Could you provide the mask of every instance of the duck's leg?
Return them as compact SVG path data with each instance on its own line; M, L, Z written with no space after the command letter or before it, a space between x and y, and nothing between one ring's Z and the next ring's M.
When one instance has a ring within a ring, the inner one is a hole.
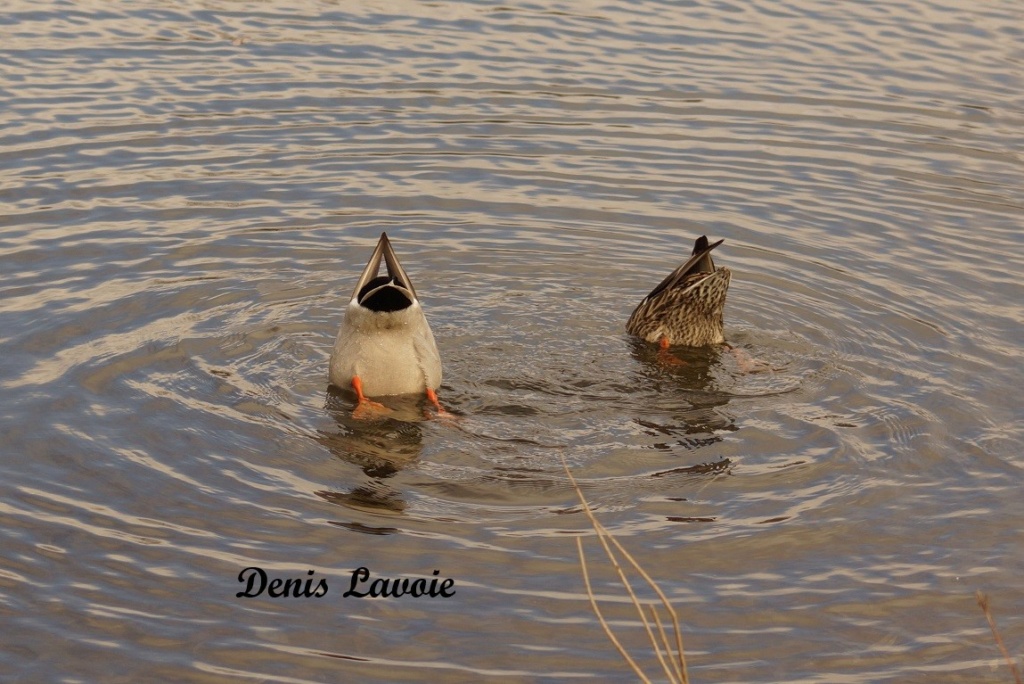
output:
M428 386L425 391L428 401L436 407L438 416L448 416L450 415L441 405L435 391Z
M357 397L357 405L353 412L353 417L358 418L365 418L376 414L390 412L383 404L371 400L365 396L363 389L361 378L354 376L351 382L352 387Z
M670 343L668 337L663 335L660 339L658 344L659 348L658 356L660 361L666 365L674 366L683 365L688 365L686 361L680 359L669 353Z

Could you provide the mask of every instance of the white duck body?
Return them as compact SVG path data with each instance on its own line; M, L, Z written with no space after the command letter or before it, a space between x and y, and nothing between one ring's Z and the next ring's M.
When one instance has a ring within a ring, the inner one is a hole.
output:
M439 387L442 375L440 358L434 338L410 280L397 260L386 234L382 234L375 251L358 282L343 319L330 359L329 381L344 390L353 388L353 379L359 377L362 391L367 396L378 396L422 393ZM382 259L386 262L388 276L376 276Z
M396 312L375 312L360 305L355 298L349 304L331 356L329 378L331 383L342 388L350 388L353 377L361 378L366 396L377 396L422 393L428 388L436 389L441 383L441 363L435 341L419 302L414 300L411 306Z

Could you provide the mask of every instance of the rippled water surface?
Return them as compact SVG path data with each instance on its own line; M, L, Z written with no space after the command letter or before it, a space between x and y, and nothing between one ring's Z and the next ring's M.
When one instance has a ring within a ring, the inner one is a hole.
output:
M561 465L563 455L600 520L641 560L680 612L692 682L1012 682L973 594L985 590L1010 653L1024 654L1024 413L1021 400L1024 248L1024 12L1016 1L790 2L331 3L325 2L15 3L0 14L0 512L0 672L5 680L43 682L634 681L598 624L585 593L573 538L584 534L596 592L622 641L649 666L643 629L602 554ZM353 419L351 398L327 390L327 358L352 287L382 230L388 232L425 305L445 364L441 399L454 417L439 420L408 401L383 420ZM673 350L676 363L624 335L629 312L703 234L725 241L715 259L733 270L725 333L738 352ZM380 577L452 578L454 597L344 598L357 567ZM326 580L320 598L239 598L239 572L255 566L273 578Z

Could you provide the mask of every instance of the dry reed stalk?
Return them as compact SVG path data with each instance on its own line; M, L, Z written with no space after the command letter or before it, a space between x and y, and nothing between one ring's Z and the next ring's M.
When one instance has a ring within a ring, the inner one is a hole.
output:
M975 592L977 603L984 613L998 647L1006 661L1015 679L1016 684L1022 684L1022 680L1021 675L1014 661L1006 648L998 630L990 610L989 599L987 595L979 590Z
M581 538L577 537L577 546L583 575L588 597L590 599L591 605L600 622L605 633L621 655L635 672L642 682L650 684L650 680L645 675L641 669L615 636L600 610L590 584L589 575L583 550Z
M680 624L676 612L660 588L635 559L595 517L563 456L562 464L587 516L607 556L615 569L633 604L636 608L649 639L653 650L670 682L685 684L689 682ZM671 617L675 639L676 652L673 653L662 621L655 606L649 606L652 620L658 631L659 641L656 637L640 602L611 546L620 553L655 592ZM577 545L588 598L606 634L622 656L642 681L650 681L633 658L628 653L615 636L600 610L591 586L581 538L577 538Z

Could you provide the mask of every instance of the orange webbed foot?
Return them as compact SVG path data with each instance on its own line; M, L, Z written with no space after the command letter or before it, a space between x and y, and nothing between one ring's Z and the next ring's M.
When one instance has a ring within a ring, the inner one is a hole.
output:
M436 409L437 415L441 417L450 417L452 414L445 410L440 403L436 393L433 389L428 387L425 391L428 400Z
M358 376L354 376L351 381L352 387L357 396L357 405L353 412L353 418L362 419L370 418L391 412L391 410L379 402L373 401L367 398L364 393L361 380Z
M358 420L370 419L389 414L393 410L380 403L368 399L358 403L352 413L352 417Z
M727 348L736 360L740 373L745 374L751 374L777 370L766 363L755 358L744 350L726 343Z
M658 357L660 362L666 365L672 366L689 365L686 361L680 359L669 353L670 343L668 337L662 336L658 342L659 350Z

